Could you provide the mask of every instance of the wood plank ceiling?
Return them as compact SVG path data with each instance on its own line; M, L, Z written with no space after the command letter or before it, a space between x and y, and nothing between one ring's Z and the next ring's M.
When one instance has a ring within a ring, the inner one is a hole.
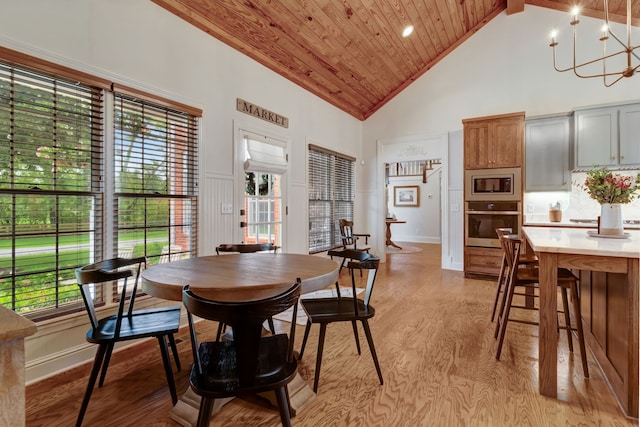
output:
M576 0L216 0L151 0L155 3L344 111L361 120L366 119L506 8L509 14L522 11L525 3L568 12ZM603 0L580 0L583 15L602 18ZM627 0L609 0L610 19L623 23ZM410 24L415 27L414 33L405 39L401 35L403 28ZM640 1L633 1L633 17L640 17ZM634 25L638 26L638 18L634 18Z

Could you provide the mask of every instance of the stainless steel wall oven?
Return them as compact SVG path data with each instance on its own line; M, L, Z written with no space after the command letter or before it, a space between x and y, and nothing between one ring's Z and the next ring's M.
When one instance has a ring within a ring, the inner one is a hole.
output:
M466 229L465 246L494 247L500 248L500 244L496 232L496 228L506 227L511 228L513 234L520 234L521 228L521 217L520 201L467 201L465 212Z

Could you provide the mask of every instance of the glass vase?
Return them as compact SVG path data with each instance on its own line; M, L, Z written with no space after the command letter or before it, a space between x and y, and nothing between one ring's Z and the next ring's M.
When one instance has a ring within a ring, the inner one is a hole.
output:
M604 235L620 235L624 234L622 222L622 209L621 204L609 204L605 203L601 205L601 213L599 234Z

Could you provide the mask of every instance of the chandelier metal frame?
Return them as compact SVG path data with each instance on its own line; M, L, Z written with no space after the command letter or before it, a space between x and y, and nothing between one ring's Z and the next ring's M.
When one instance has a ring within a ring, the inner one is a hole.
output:
M580 63L577 62L577 27L580 22L578 18L578 11L574 9L573 13L573 19L570 24L573 28L573 65L563 69L557 67L556 48L558 44L556 31L552 32L550 46L553 50L553 62L555 70L559 72L573 71L576 76L582 78L597 78L602 77L604 86L609 87L613 85L625 77L632 77L640 68L640 57L635 51L640 48L640 45L633 46L631 43L631 23L632 19L631 10L631 0L627 0L626 15L626 44L612 31L609 19L609 15L608 0L604 0L604 24L602 27L602 36L598 39L602 42L603 48L603 53L602 57ZM607 60L620 55L626 55L626 67L620 71L608 72L606 65ZM603 69L602 73L592 74L581 74L580 68L602 62ZM613 53L607 54L606 43L610 36L621 45L622 49ZM633 63L635 58L638 62L635 66ZM612 81L606 79L614 77L616 78Z

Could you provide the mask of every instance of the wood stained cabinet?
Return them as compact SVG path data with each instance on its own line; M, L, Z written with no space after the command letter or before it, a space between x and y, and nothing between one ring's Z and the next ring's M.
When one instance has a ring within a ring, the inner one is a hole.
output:
M524 164L524 126L525 112L482 117L462 120L464 131L464 160L465 170L509 168L522 168ZM502 259L502 253L500 249L485 247L464 246L464 265L465 277L480 278L494 278L498 276ZM517 188L513 190L518 193L514 200L521 200L521 187L519 183ZM469 181L464 183L465 187L469 185ZM465 221L468 221L468 215L465 215ZM520 211L520 222L522 213Z
M476 247L466 246L464 253L464 265L465 277L484 279L495 278L498 276L502 260L502 250L496 248Z
M610 387L616 396L626 416L638 418L638 335L638 259L618 259L623 263L627 263L626 272L615 273L600 271L577 270L579 278L581 308L585 338L593 356L602 370Z
M515 167L521 167L523 163L524 137L524 112L469 119L463 120L464 130L464 159L465 169L481 169Z

